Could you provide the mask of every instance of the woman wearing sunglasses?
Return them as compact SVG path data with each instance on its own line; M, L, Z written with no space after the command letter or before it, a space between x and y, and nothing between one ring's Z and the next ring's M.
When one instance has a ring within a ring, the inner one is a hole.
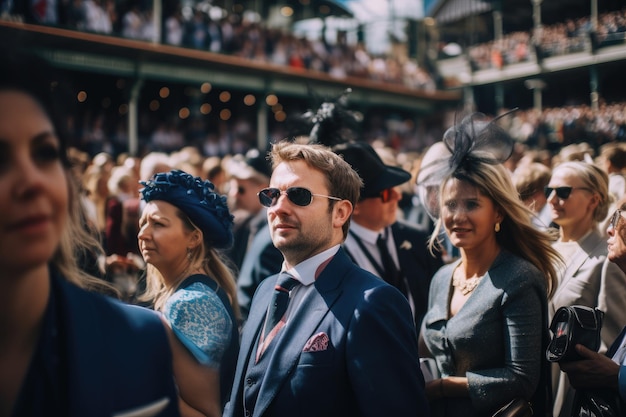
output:
M565 264L559 268L559 283L550 302L551 317L560 306L581 305L599 308L605 312L602 334L603 349L605 350L617 336L626 320L626 311L623 307L623 302L626 292L626 279L617 266L607 262L607 248L605 239L598 229L598 223L606 217L609 205L608 176L603 170L592 164L580 161L571 161L560 164L553 169L552 177L546 189L546 193L552 212L553 222L559 226L559 237L553 246L563 257ZM554 416L568 415L573 394L566 376L555 367L553 374L555 399L554 406Z

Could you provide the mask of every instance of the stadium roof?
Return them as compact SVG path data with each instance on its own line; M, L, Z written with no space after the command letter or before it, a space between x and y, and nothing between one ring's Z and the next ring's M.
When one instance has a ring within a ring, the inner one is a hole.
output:
M435 18L438 23L443 24L458 21L468 17L490 11L492 10L492 5L490 1L476 0L438 0L433 6L429 13L431 17Z

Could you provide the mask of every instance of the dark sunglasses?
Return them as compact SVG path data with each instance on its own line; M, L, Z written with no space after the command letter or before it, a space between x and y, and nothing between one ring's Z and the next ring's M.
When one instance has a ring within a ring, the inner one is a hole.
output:
M327 198L332 200L341 201L341 198L325 195L312 193L310 190L302 187L291 187L283 191L282 191L277 188L268 188L261 190L258 194L260 203L266 207L270 207L276 204L282 194L286 194L288 199L294 204L300 206L308 206L312 201L314 196Z
M617 209L612 216L608 226L609 229L616 229L618 225L621 218L622 211L621 209Z
M574 187L565 186L561 187L555 187L557 188L549 187L545 187L544 191L546 198L550 197L553 191L554 191L559 199L564 200L568 198L573 191L578 189L585 190L592 192L591 188L583 187Z

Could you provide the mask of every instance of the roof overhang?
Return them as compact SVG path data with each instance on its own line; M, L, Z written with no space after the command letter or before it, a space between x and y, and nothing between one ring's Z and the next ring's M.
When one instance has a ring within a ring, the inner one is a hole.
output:
M430 17L433 17L439 24L452 23L468 17L488 12L492 10L492 2L483 0L439 0L432 8L430 12Z

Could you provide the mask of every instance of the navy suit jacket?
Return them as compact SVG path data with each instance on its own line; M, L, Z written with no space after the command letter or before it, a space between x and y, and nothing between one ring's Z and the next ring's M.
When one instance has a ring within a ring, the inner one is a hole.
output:
M416 335L408 302L400 292L373 275L355 265L341 248L315 281L313 290L307 294L274 341L274 347L262 382L253 416L345 417L354 416L426 416L430 413L424 391L424 382L419 365ZM223 413L225 417L243 416L243 385L246 378L246 369L265 317L265 313L276 282L276 275L261 282L253 300L249 318L243 330L241 346L231 398ZM322 333L329 338L328 349L312 352L303 350L308 340Z
M131 410L144 411L140 416L179 416L178 401L173 378L171 351L163 323L155 312L142 307L126 305L107 297L85 291L60 278L53 278L53 289L56 295L60 322L64 327L66 353L68 361L67 384L69 407L69 416L109 416Z

